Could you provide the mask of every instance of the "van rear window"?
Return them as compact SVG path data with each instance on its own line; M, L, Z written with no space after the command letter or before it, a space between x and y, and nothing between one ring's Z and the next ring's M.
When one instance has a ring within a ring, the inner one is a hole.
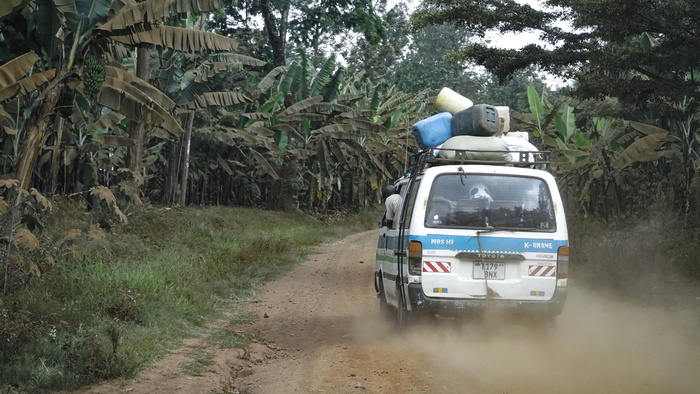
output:
M527 231L539 231L552 232L556 231L556 225L553 204L547 183L540 178L505 175L481 175L458 173L437 175L432 185L425 218L425 226L436 228L511 228Z

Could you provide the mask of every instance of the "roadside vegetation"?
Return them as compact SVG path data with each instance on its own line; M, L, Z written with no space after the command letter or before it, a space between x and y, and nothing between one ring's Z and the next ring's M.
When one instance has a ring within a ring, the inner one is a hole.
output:
M196 337L211 329L208 325L217 320L244 322L256 318L247 313L246 306L262 283L288 271L309 252L309 247L375 226L379 213L368 212L319 220L301 213L218 207L169 209L141 206L125 213L132 218L129 225L117 225L108 230L96 226L90 227L91 216L75 205L67 202L57 206L54 213L47 217L47 231L42 234L43 246L59 257L51 268L43 267L41 272L25 272L12 295L3 297L0 307L0 392L50 392L73 389L105 379L132 376L167 354L185 338ZM251 338L227 332L210 335L214 347L244 347ZM206 367L206 348L189 365L183 366L183 373L196 374Z

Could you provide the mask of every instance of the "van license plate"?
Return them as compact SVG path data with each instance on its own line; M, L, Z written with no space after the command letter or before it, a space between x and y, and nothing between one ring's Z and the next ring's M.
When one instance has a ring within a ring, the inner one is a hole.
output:
M474 262L473 277L475 279L490 279L501 280L505 279L505 263L497 262L499 263L491 262L482 263L480 262Z

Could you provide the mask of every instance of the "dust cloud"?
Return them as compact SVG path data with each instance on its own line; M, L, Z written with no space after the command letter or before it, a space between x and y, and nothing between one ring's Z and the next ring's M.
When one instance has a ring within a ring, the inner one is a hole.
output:
M378 335L376 322L357 325L358 335L368 341L391 342L395 349L409 350L419 358L421 364L437 385L434 392L487 393L693 393L700 392L700 335L700 300L694 301L699 305L677 310L640 307L618 301L583 288L571 288L564 311L553 330L545 330L528 325L502 321L498 316L485 316L479 323L467 320L441 319L412 327L399 335L386 324Z

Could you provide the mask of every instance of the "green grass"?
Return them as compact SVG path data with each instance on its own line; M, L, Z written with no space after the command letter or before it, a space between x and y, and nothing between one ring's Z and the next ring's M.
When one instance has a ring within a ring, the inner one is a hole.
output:
M241 322L255 319L245 309L261 284L285 273L301 262L311 246L337 239L351 233L373 228L380 213L366 212L349 217L319 220L303 214L220 207L169 210L145 207L129 213L129 225L113 225L110 233L88 232L91 217L73 207L65 206L56 210L41 238L43 248L52 252L56 263L41 265L42 275L13 286L13 292L0 299L0 336L6 335L17 339L0 346L0 392L48 392L73 389L105 379L131 377L178 347L184 338L206 335L208 345L220 347L243 347L252 339L226 330L209 328L209 324L224 319ZM183 373L196 374L206 370L209 355L203 351L192 355L194 361L183 367Z
M212 350L205 348L199 348L189 354L191 360L183 364L180 368L179 374L184 374L192 376L202 376L204 373L212 371L207 367L213 365L214 352Z
M256 339L254 334L242 332L232 331L226 327L220 327L210 331L209 335L206 338L206 342L211 346L221 349L239 348L242 349L246 347L253 339ZM259 319L257 315L249 311L238 309L233 316L229 316L227 319L228 326L233 326L253 322ZM228 310L231 311L233 307Z

